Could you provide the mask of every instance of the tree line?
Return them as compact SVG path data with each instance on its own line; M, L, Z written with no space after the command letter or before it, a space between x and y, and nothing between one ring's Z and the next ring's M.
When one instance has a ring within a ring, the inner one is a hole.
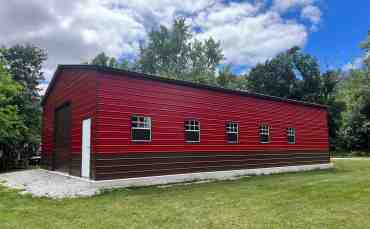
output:
M37 152L40 146L41 137L41 115L42 111L40 103L41 97L39 89L39 85L43 79L42 64L46 59L47 56L45 51L33 45L16 45L9 48L4 47L0 49L0 168L15 167L17 162L22 162L27 163L28 157Z
M184 19L177 19L170 28L163 26L151 31L146 42L141 45L138 56L135 60L117 59L101 53L85 64L90 64L154 74L169 78L184 80L238 90L245 90L269 95L327 105L329 113L329 138L331 150L370 152L370 29L367 39L360 45L364 52L363 65L359 68L344 72L338 69L322 71L317 60L297 47L292 48L251 68L246 74L236 75L231 64L224 64L224 57L220 42L210 38L202 41L195 39L190 27L186 24ZM44 79L42 65L47 57L46 51L29 44L0 48L0 163L5 158L26 157L36 152L39 148L41 136L41 98L39 86Z

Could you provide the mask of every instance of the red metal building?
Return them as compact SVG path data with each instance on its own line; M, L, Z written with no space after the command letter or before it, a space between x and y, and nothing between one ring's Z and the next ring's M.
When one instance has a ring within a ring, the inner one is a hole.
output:
M97 180L199 172L278 167L298 165L325 164L329 162L328 145L327 112L326 107L319 105L246 92L237 91L202 85L133 72L87 65L60 65L57 70L43 99L42 159L47 168Z

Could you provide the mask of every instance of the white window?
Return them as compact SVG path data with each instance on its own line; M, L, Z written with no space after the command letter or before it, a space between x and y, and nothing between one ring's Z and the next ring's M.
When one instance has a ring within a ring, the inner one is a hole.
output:
M151 141L151 118L149 117L133 115L131 118L131 135L132 141L147 141L145 142Z
M287 139L289 144L295 144L295 128L287 128Z
M238 143L239 127L238 123L234 122L227 122L226 127L227 142L230 143Z
M263 143L269 143L269 128L268 124L264 123L263 122L260 126L260 142Z
M196 143L200 142L200 122L196 120L186 120L185 123L185 138L186 142L192 143Z

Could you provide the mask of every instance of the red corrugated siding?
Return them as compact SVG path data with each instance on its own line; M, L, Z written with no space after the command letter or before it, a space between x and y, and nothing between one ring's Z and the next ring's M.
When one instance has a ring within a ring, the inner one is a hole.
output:
M55 83L43 107L43 117L42 140L42 156L49 159L54 149L54 117L55 109L68 102L70 102L72 119L71 127L71 152L74 154L81 154L81 132L82 120L87 117L93 118L92 127L92 133L94 133L94 121L96 109L96 72L92 71L72 70L63 70L57 78ZM93 140L92 145L93 152L95 152L95 143Z
M286 102L280 102L237 95L165 83L156 81L111 75L107 73L101 73L98 79L98 98L96 132L96 152L101 153L161 152L209 152L282 151L286 150L305 151L328 151L327 119L327 112L324 108L299 105ZM152 141L148 143L132 143L130 135L130 116L133 114L143 115L152 117ZM184 143L184 119L193 118L200 120L201 125L201 142L197 144ZM227 144L225 137L225 124L227 120L237 121L240 127L239 144ZM270 132L271 140L269 144L263 144L259 143L258 127L261 122L267 122L270 126ZM287 144L286 127L296 127L296 144Z

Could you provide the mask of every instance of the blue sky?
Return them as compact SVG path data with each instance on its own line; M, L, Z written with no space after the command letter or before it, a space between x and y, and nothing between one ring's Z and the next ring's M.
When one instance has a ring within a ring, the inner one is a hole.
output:
M114 57L124 56L134 58L138 55L140 43L147 39L149 31L161 25L170 26L175 18L185 15L187 22L195 32L195 38L201 40L206 39L211 36L220 41L225 57L224 63L233 63L236 72L242 73L248 69L294 46L299 46L306 52L318 58L323 68L349 68L352 61L358 63L362 54L358 44L365 39L370 28L370 0L349 1L331 0L154 0L47 0L34 0L30 1L13 0L4 2L0 8L0 45L10 46L19 43L31 43L47 50L48 58L43 67L46 79L41 88L46 88L58 64L78 64L88 61L101 52Z
M322 4L323 15L321 23L318 30L311 34L305 47L304 50L318 58L322 67L326 67L326 65L333 67L340 68L360 57L363 53L359 46L360 43L366 39L368 30L370 30L370 1L365 0L351 1L325 0Z

